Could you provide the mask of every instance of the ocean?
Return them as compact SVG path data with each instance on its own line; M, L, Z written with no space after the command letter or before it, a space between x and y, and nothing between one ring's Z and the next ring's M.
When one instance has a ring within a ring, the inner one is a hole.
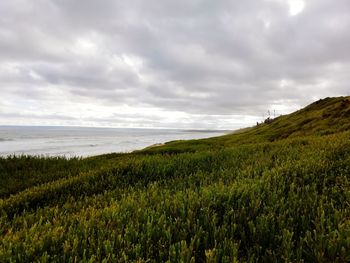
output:
M174 140L195 139L212 137L225 134L228 131L194 130L153 129L125 128L89 128L85 127L29 126L0 126L0 156L19 155L29 155L79 157L84 157L115 152L129 152L141 149L151 145Z

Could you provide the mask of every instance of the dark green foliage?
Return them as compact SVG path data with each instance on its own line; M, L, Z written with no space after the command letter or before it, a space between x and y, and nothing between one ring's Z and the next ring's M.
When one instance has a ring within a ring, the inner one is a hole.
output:
M151 261L190 262L350 262L350 138L348 110L349 106L344 98L330 98L315 103L296 113L278 118L269 123L228 135L204 140L178 141L128 154L112 154L83 159L15 157L0 160L1 191L0 208L0 262L147 262Z

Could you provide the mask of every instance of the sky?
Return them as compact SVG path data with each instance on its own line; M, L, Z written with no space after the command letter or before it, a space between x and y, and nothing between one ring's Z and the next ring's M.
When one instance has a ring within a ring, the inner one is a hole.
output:
M242 1L224 0L149 0L145 1L137 0L120 1L114 0L1 0L0 8L0 125L50 125L112 127L131 127L209 129L235 129L252 125L266 118L269 111L278 115L290 113L316 100L329 96L349 95L350 49L350 0L246 0Z

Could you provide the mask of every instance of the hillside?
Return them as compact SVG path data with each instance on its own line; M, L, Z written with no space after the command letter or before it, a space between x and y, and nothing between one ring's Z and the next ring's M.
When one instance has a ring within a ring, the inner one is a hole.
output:
M111 154L82 159L23 157L0 158L0 262L164 262L301 262L350 262L350 97L339 97L320 100L294 113L276 118L269 123L259 125L238 133L203 140L177 141L127 154Z
M235 146L239 144L262 142L271 142L288 138L294 138L306 136L317 136L338 133L350 130L350 97L335 97L333 98L327 98L319 100L296 112L272 119L270 123L266 123L253 127L242 129L243 132L238 131L237 133L231 134L217 138L211 138L197 141L173 142L168 143L167 146L156 150L157 151L172 147L181 146L181 148L190 148L195 149L194 145L201 149L206 148L206 144L210 149L215 143L215 148L220 147Z

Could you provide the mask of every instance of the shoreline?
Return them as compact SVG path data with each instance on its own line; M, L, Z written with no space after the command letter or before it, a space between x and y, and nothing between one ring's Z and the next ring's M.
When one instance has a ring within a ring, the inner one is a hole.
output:
M91 131L84 129L72 132L61 127L60 132L40 128L38 133L36 127L33 129L18 129L15 127L3 129L0 128L0 138L7 138L0 141L0 158L27 156L46 158L63 157L68 159L75 158L87 158L102 155L117 153L130 153L134 151L140 151L161 146L169 142L191 140L197 140L216 137L228 134L227 131L184 131L178 130L174 131L166 130L155 130L151 132L137 129L127 130L115 130L115 132L106 132L99 130L100 132Z

